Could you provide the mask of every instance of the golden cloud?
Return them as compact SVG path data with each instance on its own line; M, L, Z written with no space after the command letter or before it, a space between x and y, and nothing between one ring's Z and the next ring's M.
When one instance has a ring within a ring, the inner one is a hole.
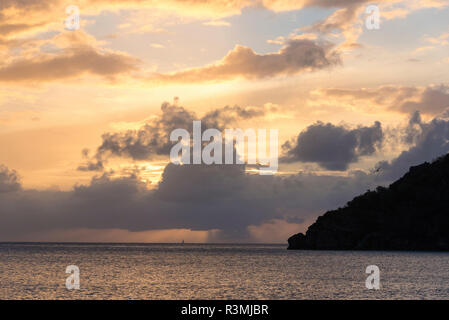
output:
M319 43L308 40L295 40L290 42L282 48L278 52L265 54L258 54L250 48L244 46L238 45L232 50L220 61L216 63L202 67L189 69L169 74L157 74L149 79L150 82L161 83L177 83L208 82L229 80L241 78L248 79L260 79L273 77L281 75L289 75L311 70L317 70L330 67L339 63L340 61L338 54L332 50L332 45L328 43Z

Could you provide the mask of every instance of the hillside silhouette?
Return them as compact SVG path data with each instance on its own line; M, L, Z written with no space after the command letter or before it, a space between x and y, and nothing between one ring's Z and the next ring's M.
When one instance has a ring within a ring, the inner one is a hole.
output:
M379 187L374 191L368 191L364 194L354 198L345 207L330 211L319 217L308 229L305 235L301 233L294 235L288 239L289 249L324 250L418 250L445 251L449 250L449 155L444 155L431 163L427 162L410 168L406 174L387 188Z

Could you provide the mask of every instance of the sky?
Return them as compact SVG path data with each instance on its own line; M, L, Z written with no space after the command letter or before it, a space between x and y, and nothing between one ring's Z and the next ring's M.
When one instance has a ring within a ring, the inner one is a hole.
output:
M215 242L249 242L284 243L293 233L302 232L324 211L343 206L355 196L380 185L387 186L414 165L431 160L449 152L449 1L445 0L252 0L166 0L89 0L1 0L0 12L0 241ZM193 120L201 120L207 129L246 128L278 130L279 168L275 175L259 175L257 165L175 165L170 162L170 133L177 128L191 129ZM372 4L379 10L379 28L370 28L373 17ZM79 11L79 27L73 19L73 6Z

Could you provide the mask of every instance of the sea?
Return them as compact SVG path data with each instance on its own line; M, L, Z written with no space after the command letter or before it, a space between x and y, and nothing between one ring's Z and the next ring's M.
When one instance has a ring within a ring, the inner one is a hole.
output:
M102 243L0 243L0 299L206 299L404 299L449 299L449 253L437 252L355 251L288 251L285 244L132 244ZM367 273L367 266L377 266L379 289L369 285L367 279L373 273ZM75 275L79 280L79 289L73 287Z

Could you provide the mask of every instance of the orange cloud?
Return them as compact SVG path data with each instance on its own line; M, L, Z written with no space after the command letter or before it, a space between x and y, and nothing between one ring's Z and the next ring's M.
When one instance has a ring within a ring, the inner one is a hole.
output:
M22 56L8 61L2 65L0 63L0 82L16 83L31 82L39 83L71 78L77 77L86 74L104 77L112 80L119 75L126 74L137 69L138 59L132 57L124 53L100 48L101 43L97 41L94 37L82 31L74 32L68 32L61 33L49 40L35 41L32 50L32 54L28 55L26 51L22 53ZM53 46L55 53L42 53L39 47L45 44Z
M112 242L135 243L179 243L184 240L187 243L205 243L217 231L213 230L207 231L195 231L188 229L176 229L154 230L134 232L123 229L99 229L77 228L72 229L47 231L47 232L32 233L10 240L56 242L60 241L77 242Z
M81 47L77 48L69 49L60 54L44 54L32 59L20 59L0 68L0 82L45 82L77 77L84 74L88 74L95 75L112 79L116 76L127 73L136 69L136 59L122 53L108 52L100 52L91 47Z
M339 56L332 50L332 45L328 43L318 43L308 40L295 40L290 42L279 51L274 53L264 54L258 54L250 48L238 45L225 56L222 60L217 63L203 67L195 68L168 74L158 74L148 80L158 83L181 83L204 82L230 80L238 78L253 79L267 78L282 75L295 74L310 70L317 70L330 67L340 62Z
M436 115L441 113L449 107L449 86L445 85L431 85L426 87L402 86L382 86L377 88L345 89L332 88L319 90L314 92L314 96L319 99L321 98L328 99L336 99L341 102L354 104L358 105L367 103L408 114L418 110L425 114Z

